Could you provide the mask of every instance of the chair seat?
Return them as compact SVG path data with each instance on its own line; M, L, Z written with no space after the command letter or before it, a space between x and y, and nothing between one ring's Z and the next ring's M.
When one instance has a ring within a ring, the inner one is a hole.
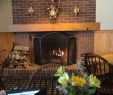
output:
M113 64L113 53L108 53L110 54L105 54L101 56L106 59L109 63Z

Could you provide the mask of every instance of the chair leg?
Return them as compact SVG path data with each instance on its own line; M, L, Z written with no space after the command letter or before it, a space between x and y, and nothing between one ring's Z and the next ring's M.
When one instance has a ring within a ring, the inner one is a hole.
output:
M5 87L3 82L0 78L0 90L5 90Z

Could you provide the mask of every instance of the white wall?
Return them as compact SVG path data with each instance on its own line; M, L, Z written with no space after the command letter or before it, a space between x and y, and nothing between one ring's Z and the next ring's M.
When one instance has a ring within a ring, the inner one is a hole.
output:
M113 0L96 0L96 21L99 22L100 22L101 26L101 30L113 30Z
M102 54L113 53L113 29L112 31L110 30L106 30L108 31L104 30L102 31L95 31L94 40L94 49L95 53L100 54Z
M0 32L8 32L8 25L11 24L12 24L12 6L11 8L12 4L11 6L11 0L0 0Z

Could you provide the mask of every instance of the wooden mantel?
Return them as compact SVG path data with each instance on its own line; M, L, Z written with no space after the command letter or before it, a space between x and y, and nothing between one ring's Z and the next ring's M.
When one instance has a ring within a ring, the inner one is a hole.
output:
M100 23L58 23L54 24L17 24L9 25L9 32L48 32L51 31L49 32L54 31L74 31L89 30L100 30Z

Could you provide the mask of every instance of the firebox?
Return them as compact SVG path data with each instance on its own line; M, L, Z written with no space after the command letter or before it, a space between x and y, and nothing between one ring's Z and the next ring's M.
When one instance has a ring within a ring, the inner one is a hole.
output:
M66 65L75 63L76 55L76 38L74 36L70 36L69 34L57 32L53 32L49 33L44 33L40 35L36 36L35 35L34 42L34 51L35 59L35 63L39 65L42 65L50 63L57 63L62 65Z

